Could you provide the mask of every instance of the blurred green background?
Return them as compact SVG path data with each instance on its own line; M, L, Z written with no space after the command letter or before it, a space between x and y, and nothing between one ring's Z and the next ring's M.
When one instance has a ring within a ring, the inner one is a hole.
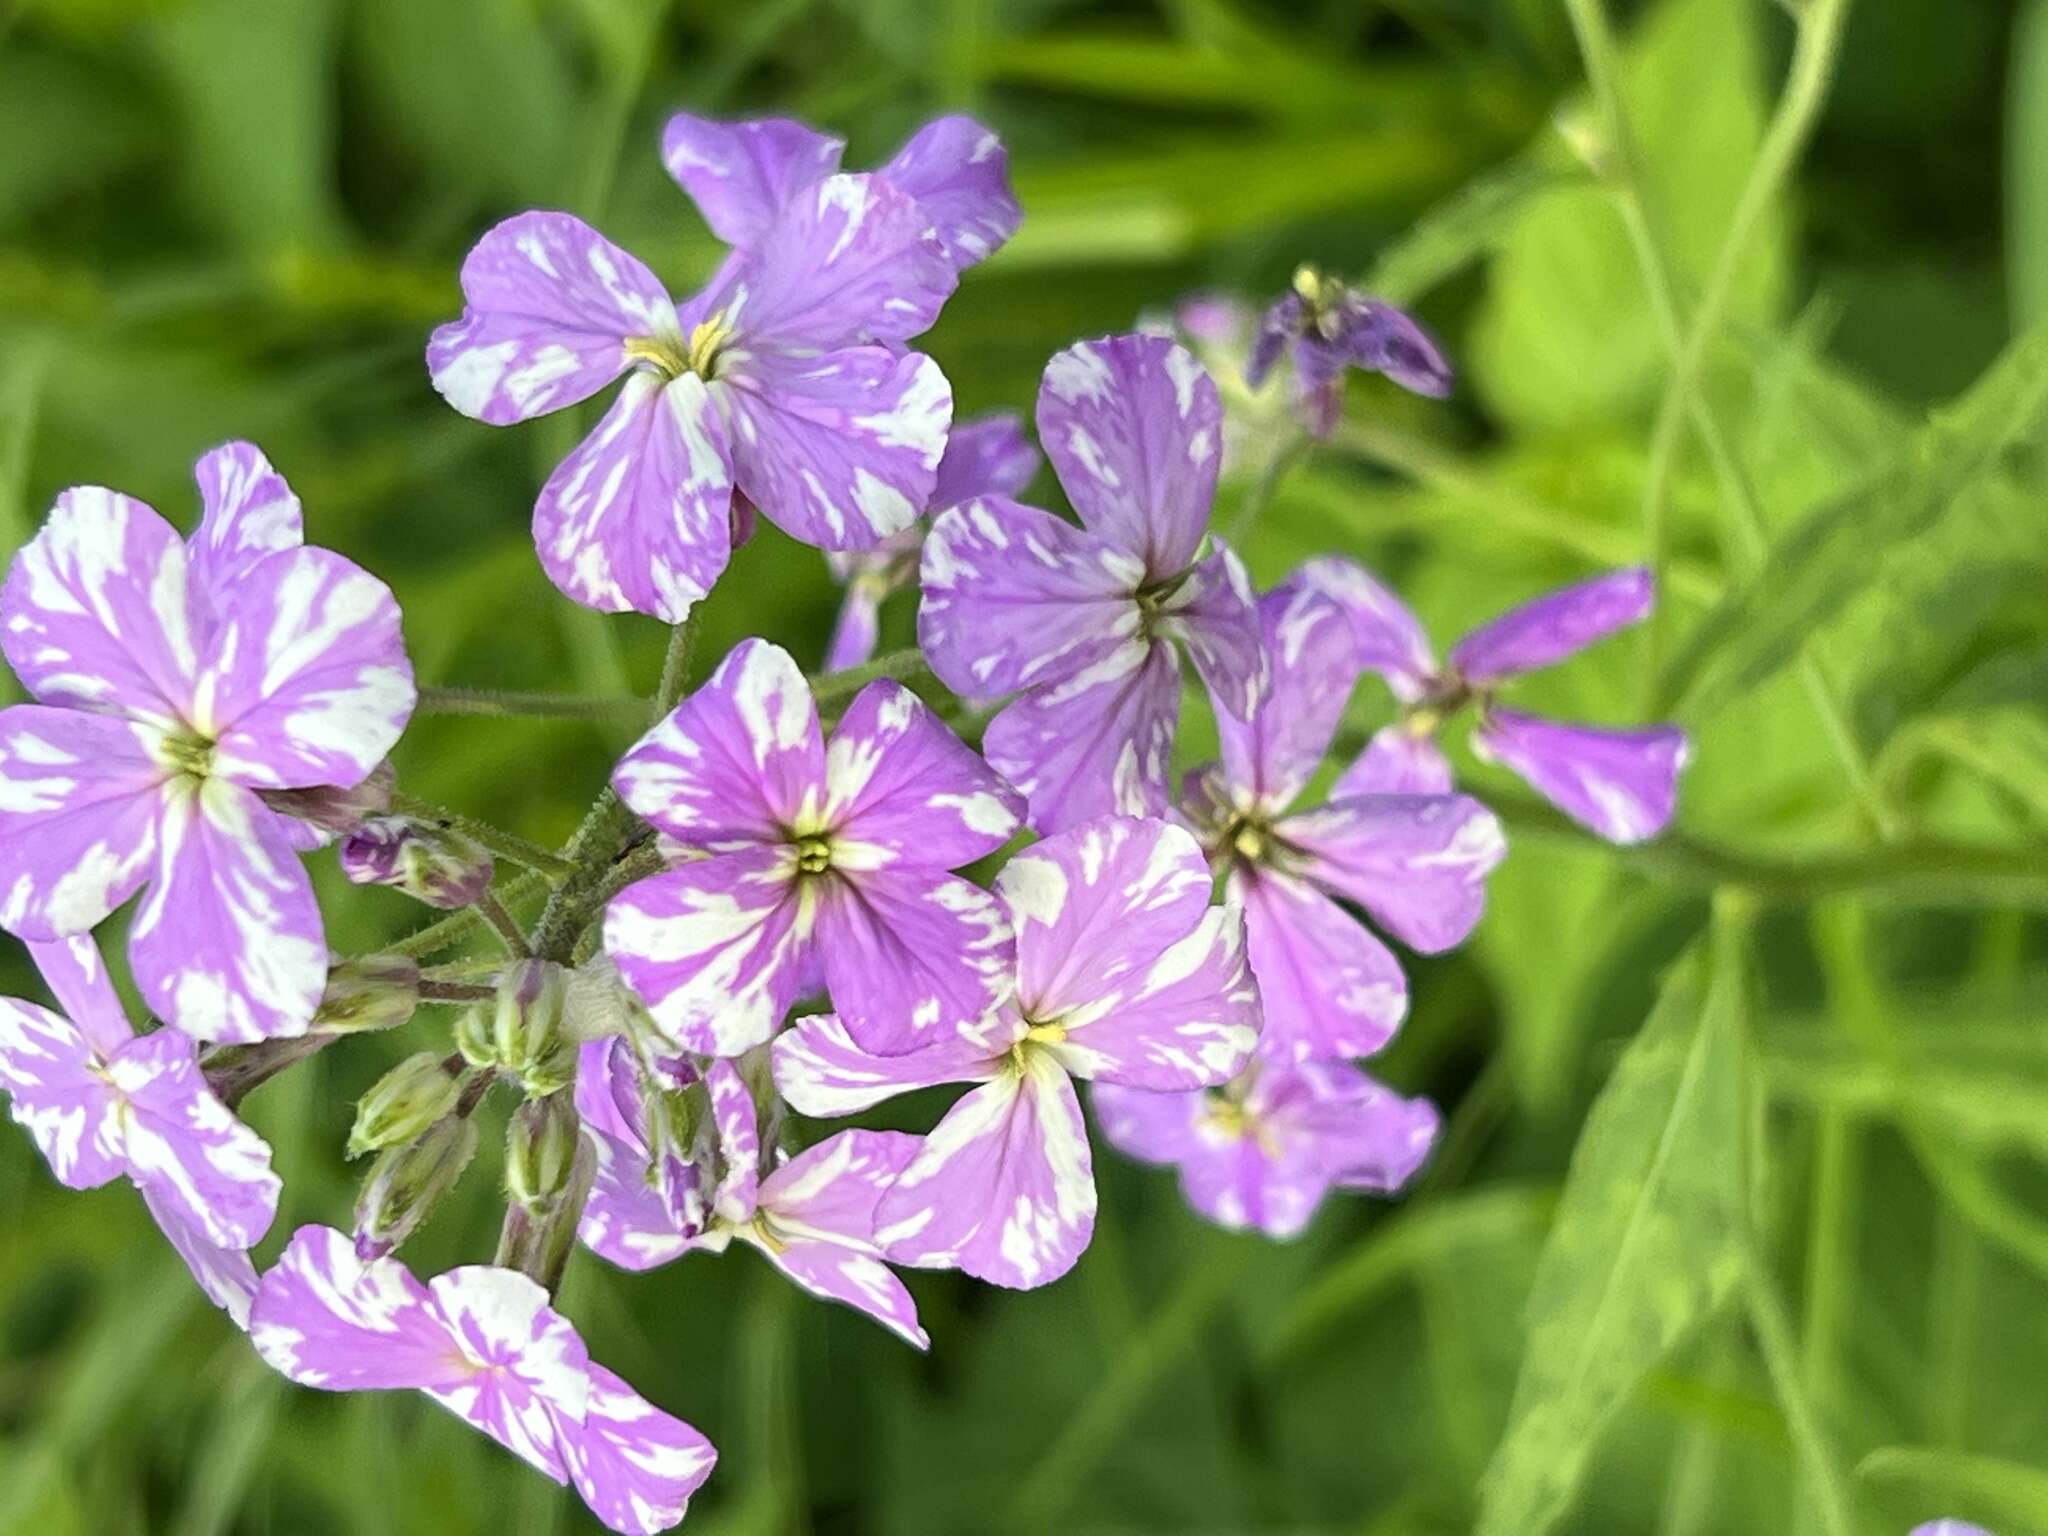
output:
M847 135L863 167L940 109L980 112L1008 141L1027 223L1008 251L970 275L930 341L965 411L1028 406L1045 357L1199 287L1271 294L1308 258L1420 308L1463 367L1446 406L1359 380L1340 436L1281 481L1244 542L1262 581L1323 550L1355 553L1393 576L1441 637L1528 594L1665 546L1668 602L1658 624L1530 683L1527 702L1597 720L1675 710L1698 742L1675 835L1636 852L1593 845L1496 778L1515 848L1468 950L1414 966L1416 1013L1380 1070L1445 1107L1447 1142L1411 1199L1338 1201L1293 1245L1220 1235L1187 1213L1169 1176L1098 1151L1103 1220L1077 1273L1032 1295L919 1276L930 1357L800 1295L747 1254L631 1278L580 1259L565 1293L596 1354L715 1438L724 1457L688 1528L708 1533L1613 1533L1894 1532L1943 1512L2048 1534L2048 721L2048 524L2043 517L2048 295L2048 5L1982 0L1854 0L1838 60L1814 45L1833 0L1611 3L1616 50L1590 96L1569 7L1555 0L5 0L0 5L0 553L18 546L62 486L102 481L190 521L192 458L229 435L258 440L306 500L310 533L392 581L423 681L606 694L651 689L663 641L653 624L578 612L545 585L525 531L533 493L580 423L491 431L442 407L420 363L426 328L456 312L459 257L492 220L529 205L575 209L686 289L718 254L654 152L665 113L790 112ZM0 1149L0 1532L526 1535L594 1529L576 1504L423 1400L306 1394L273 1377L193 1290L127 1190L62 1192L14 1133ZM549 840L569 831L631 727L443 718L421 720L398 759L412 790ZM446 1011L321 1058L250 1101L288 1180L281 1223L345 1220L353 1185L338 1156L355 1096L396 1056L446 1031ZM835 600L819 559L764 528L709 603L698 669L754 630L816 658ZM424 1270L488 1256L493 1174L485 1162L408 1255ZM368 948L419 921L394 892L347 890L318 859L335 947ZM1356 733L1387 716L1376 686L1353 702ZM4 990L33 989L13 945L0 948Z

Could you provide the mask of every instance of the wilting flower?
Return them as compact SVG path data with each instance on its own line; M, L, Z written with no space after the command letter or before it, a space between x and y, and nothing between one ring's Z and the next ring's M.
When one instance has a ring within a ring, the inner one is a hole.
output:
M1509 611L1460 640L1440 667L1417 618L1391 592L1354 561L1324 558L1304 567L1304 577L1345 605L1358 635L1366 667L1379 672L1403 707L1400 721L1380 731L1339 783L1339 791L1447 790L1453 774L1434 737L1448 717L1470 704L1479 718L1470 738L1475 752L1514 771L1565 813L1613 843L1635 843L1659 834L1674 814L1677 778L1690 753L1686 734L1670 724L1631 730L1555 722L1502 707L1495 702L1501 686L1522 674L1549 666L1648 616L1654 601L1653 579L1645 568L1627 568L1554 592Z
M580 1050L574 1099L584 1134L596 1157L592 1188L580 1220L578 1236L589 1249L622 1268L639 1271L674 1261L708 1225L722 1152L705 1085L671 1074L668 1084L642 1072L632 1044L622 1037L587 1042Z
M1408 390L1431 397L1448 396L1453 381L1450 363L1428 333L1411 317L1395 307L1365 296L1308 265L1297 270L1292 290L1266 310L1245 371L1247 386L1259 389L1284 351L1292 350L1295 401L1303 424L1314 436L1328 436L1341 412L1344 374L1352 366L1381 373Z
M606 418L552 474L534 510L534 535L543 567L565 595L601 611L639 611L679 623L727 565L738 507L756 507L793 537L829 550L866 549L910 526L929 501L952 413L951 389L933 360L901 348L931 326L965 263L1016 227L999 143L963 118L931 124L882 175L836 175L838 143L785 120L727 125L679 116L668 127L666 162L735 251L704 290L678 307L649 268L570 214L523 213L488 231L463 264L464 317L433 334L427 360L436 388L462 413L499 426L572 405L629 375Z
M880 604L916 579L926 529L920 523L890 537L870 550L828 553L829 568L846 590L826 659L827 671L839 671L870 661L878 642ZM933 514L981 496L1019 494L1037 473L1038 456L1025 437L1020 418L1005 411L957 424L949 435L927 511Z
M1368 1055L1383 1046L1407 1011L1407 983L1393 954L1339 902L1357 903L1381 927L1421 952L1439 952L1464 941L1482 914L1485 879L1505 854L1499 821L1475 800L1460 795L1344 792L1342 786L1320 807L1295 807L1329 747L1361 666L1358 647L1342 607L1298 578L1262 598L1259 608L1268 653L1269 687L1248 722L1218 714L1223 760L1189 775L1185 808L1245 913L1252 967L1258 979L1267 1022L1261 1051L1271 1059L1297 1060Z
M61 495L44 529L17 556L0 596L0 649L37 703L0 710L0 925L30 941L85 933L146 884L129 943L134 976L152 1012L200 1038L235 1042L303 1032L319 1001L328 963L319 911L296 851L317 845L320 832L266 805L267 792L356 785L369 778L401 734L416 700L396 606L388 587L336 553L301 546L300 504L254 446L230 443L197 464L205 516L188 545L148 506L102 487L75 488Z
M871 684L856 696L826 745L808 683L786 651L749 639L730 653L710 680L624 756L612 780L623 800L670 839L682 862L623 891L606 914L604 946L661 1029L683 1048L728 1057L766 1041L819 974L856 1037L880 1052L904 1052L981 1019L1007 994L1014 952L1010 929L990 894L950 872L1000 848L1017 828L1022 806L1016 794L904 687L888 681Z
M983 742L990 763L1029 797L1033 826L1050 834L1105 813L1163 815L1169 794L1169 763L1179 711L1182 647L1227 712L1249 712L1261 682L1259 635L1249 582L1236 555L1216 539L1206 557L1200 554L1218 473L1221 411L1215 387L1188 351L1158 336L1129 335L1076 344L1049 362L1036 406L1040 439L1083 527L1001 497L982 498L939 515L924 548L919 635L935 673L956 693L976 699L1024 691L989 723Z
M457 828L435 825L406 816L375 816L365 819L343 837L339 850L340 866L350 883L393 887L430 906L448 911L478 902L495 877L495 865L490 853Z
M461 1266L422 1284L395 1258L360 1259L348 1237L328 1227L302 1226L259 1287L251 1318L251 1340L266 1362L301 1385L334 1391L416 1389L455 1413L561 1485L572 1482L594 1515L612 1530L637 1536L670 1529L684 1518L689 1498L710 1474L717 1453L696 1429L649 1404L617 1376L592 1361L572 1325L551 1308L546 1290L523 1274L491 1266Z
M1402 1098L1347 1062L1318 1060L1285 1065L1260 1059L1224 1088L1162 1094L1102 1082L1091 1093L1103 1136L1135 1159L1178 1166L1183 1194L1201 1215L1230 1230L1254 1228L1273 1238L1290 1238L1301 1231L1332 1188L1392 1193L1406 1184L1428 1156L1441 1125L1437 1110L1427 1100Z
M1014 1000L982 1025L903 1057L878 1057L861 1049L842 1021L827 1015L804 1019L772 1048L776 1083L789 1104L803 1114L845 1115L913 1088L953 1082L980 1083L948 1112L880 1202L875 1239L890 1260L920 1267L954 1267L993 1283L1015 1287L1045 1285L1069 1270L1091 1238L1096 1204L1091 1159L1073 1077L1167 1092L1227 1083L1245 1064L1257 1040L1259 998L1245 961L1242 917L1234 907L1210 907L1211 876L1192 837L1166 822L1105 817L1043 842L1009 860L996 883L1017 930L1017 988Z
M787 118L723 122L678 113L669 120L663 138L663 163L696 204L715 235L740 251L752 250L770 238L777 213L802 192L839 171L844 141ZM924 125L875 175L916 201L957 271L988 257L1017 231L1023 215L1009 186L1007 154L998 137L970 117L948 116Z
M0 997L0 1084L10 1096L12 1117L29 1130L58 1181L73 1189L93 1189L124 1175L137 1187L150 1213L208 1296L239 1324L246 1324L258 1281L247 1251L262 1239L274 1219L281 1188L265 1141L233 1115L211 1091L197 1062L194 1041L174 1030L134 1034L90 936L26 946L64 1013Z

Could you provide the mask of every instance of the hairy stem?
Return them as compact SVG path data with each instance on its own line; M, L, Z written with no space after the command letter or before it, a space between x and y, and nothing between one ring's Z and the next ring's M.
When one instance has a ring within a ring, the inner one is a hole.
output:
M432 686L420 688L417 713L447 715L584 719L635 718L645 713L645 701L634 697L600 698L534 692Z
M821 705L850 697L871 682L884 679L912 682L931 678L933 674L921 650L914 647L888 653L864 665L817 676L811 681L814 699Z
M525 932L493 891L487 890L480 895L475 904L478 913L495 932L512 958L521 959L530 957L531 951Z

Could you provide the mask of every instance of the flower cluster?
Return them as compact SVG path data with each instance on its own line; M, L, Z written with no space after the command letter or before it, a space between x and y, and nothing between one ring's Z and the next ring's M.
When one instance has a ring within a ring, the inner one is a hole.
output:
M458 411L499 426L573 405L624 379L603 418L540 489L532 534L546 576L574 601L677 625L655 726L621 758L577 835L558 851L411 799L386 761L418 703L390 590L339 555L304 545L300 504L257 449L234 443L199 460L203 519L188 541L142 503L96 487L66 492L0 588L0 649L36 702L0 711L0 925L24 940L58 1007L0 999L0 1083L60 1182L83 1189L127 1177L198 1281L281 1373L325 1391L420 1390L635 1534L673 1527L714 1465L710 1442L596 1363L552 1299L578 1245L629 1271L750 1246L799 1287L928 1348L902 1269L949 1269L1017 1289L1055 1282L1089 1247L1098 1208L1084 1081L1101 1137L1137 1160L1175 1166L1191 1206L1218 1225L1291 1237L1334 1190L1400 1191L1430 1155L1438 1112L1367 1074L1410 1006L1400 947L1432 955L1470 937L1507 844L1496 814L1456 788L1438 736L1469 706L1473 745L1604 839L1652 837L1672 816L1683 736L1546 721L1501 704L1507 686L1648 613L1649 576L1618 571L1518 608L1435 659L1415 618L1361 566L1318 558L1262 593L1209 521L1226 464L1273 463L1273 433L1326 435L1352 365L1441 396L1449 365L1409 317L1306 270L1268 314L1206 300L1159 329L1081 341L1050 359L1036 405L1037 449L1010 414L957 424L939 363L913 350L962 275L1019 227L999 140L965 117L931 123L876 172L842 173L840 142L784 119L728 124L677 116L662 158L730 253L696 295L678 302L651 270L567 213L525 212L483 235L461 271L466 310L427 344L431 382ZM344 1035L409 1027L425 1004L465 1010L362 1096L347 1152L370 1158L350 1232L311 1223L258 1269L281 1195L265 1144L235 1116L241 1098ZM822 679L765 637L743 640L685 693L691 615L759 514L826 553L847 595ZM506 1098L503 1232L493 1261L420 1280L395 1255L470 1167L491 1096ZM331 845L350 882L388 887L444 914L389 955L330 957L302 856ZM961 1088L925 1134L823 1125L916 1089ZM130 1027L91 933L138 892L126 957L152 1026ZM886 597L916 583L919 651L873 661ZM1178 775L1184 694L1206 699L1221 753ZM1377 735L1352 732L1353 693L1369 672L1386 680L1399 712ZM1021 503L1044 452L1075 517ZM1262 378L1291 352L1297 425L1277 421ZM483 933L505 952L428 963ZM539 884L545 905L522 921L513 892ZM1243 377L1210 374L1236 348Z

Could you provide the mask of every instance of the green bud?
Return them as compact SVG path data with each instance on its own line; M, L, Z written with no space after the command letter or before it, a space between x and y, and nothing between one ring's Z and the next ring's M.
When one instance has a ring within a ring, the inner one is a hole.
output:
M450 910L475 903L489 887L496 871L489 852L465 834L453 828L404 816L379 816L365 821L348 833L340 845L339 856L344 873L352 883L392 886L437 909Z
M497 1065L491 1012L479 1007L465 1010L458 1019L453 1031L453 1038L456 1049L470 1066L479 1070L494 1070Z
M373 955L340 962L331 968L326 989L310 1028L316 1034L362 1033L395 1028L409 1021L419 1004L419 964L408 956Z
M347 1154L353 1157L412 1141L455 1108L461 1094L463 1074L436 1052L421 1052L407 1058L372 1086L359 1102Z
M438 1120L413 1141L386 1149L374 1162L360 1192L355 1210L356 1250L366 1260L387 1255L404 1242L459 1179L477 1148L478 1130L471 1119L451 1115Z
M558 1094L526 1101L514 1112L508 1126L505 1163L506 1191L512 1200L536 1213L569 1187L580 1145L580 1122L570 1095Z
M574 1080L575 1046L564 1029L565 1006L569 990L569 972L553 962L526 960L513 963L501 975L491 1027L491 1051L496 1065L518 1077L532 1096L552 1094Z

